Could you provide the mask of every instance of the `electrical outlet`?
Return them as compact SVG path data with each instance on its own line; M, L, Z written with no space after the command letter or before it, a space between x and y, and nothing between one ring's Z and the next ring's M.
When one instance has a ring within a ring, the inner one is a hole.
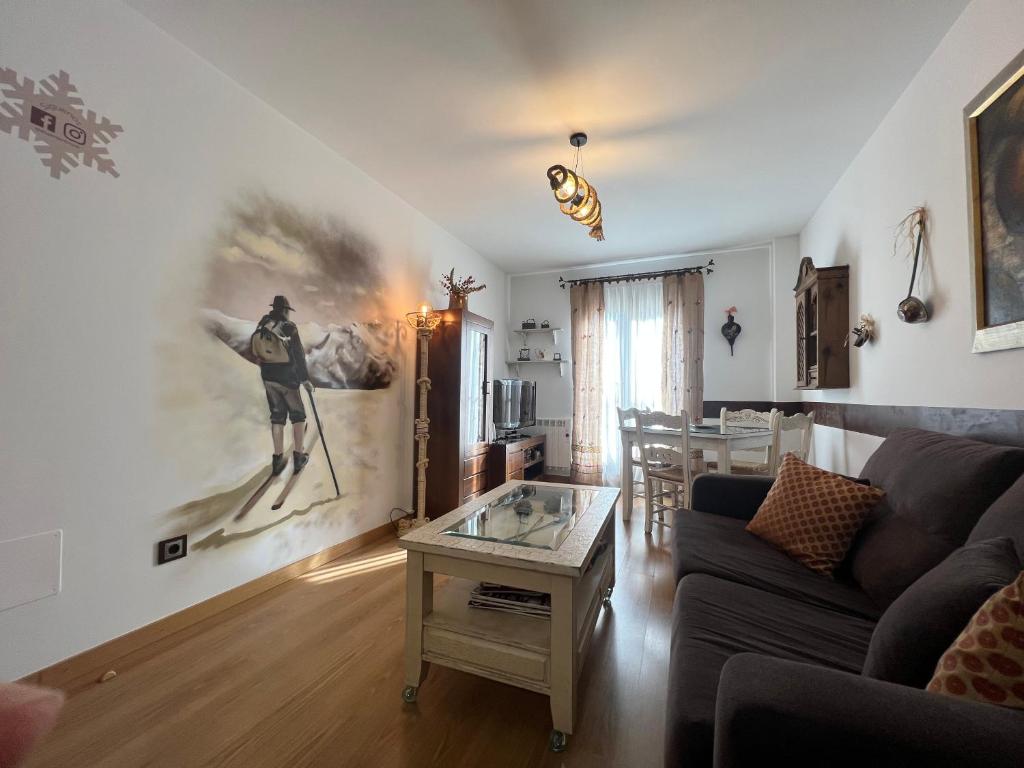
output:
M157 565L164 564L171 561L183 558L187 555L187 535L183 534L178 536L157 542Z

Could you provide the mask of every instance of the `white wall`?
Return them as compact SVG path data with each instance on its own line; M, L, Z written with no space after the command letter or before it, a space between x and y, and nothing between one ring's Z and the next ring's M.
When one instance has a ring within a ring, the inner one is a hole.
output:
M552 272L510 276L509 325L509 350L514 356L521 344L521 335L514 332L523 319L549 320L552 326L564 328L557 346L551 346L549 338L541 342L531 336L530 346L542 345L561 352L564 359L571 360L569 292L558 287L558 276L569 279L668 269L706 264L709 258L715 259L714 273L705 278L705 329L704 396L706 400L772 400L774 388L772 357L773 344L772 245L694 255L674 256ZM566 364L563 378L553 366L521 366L521 376L538 380L538 417L556 418L571 415L572 393L571 365ZM736 320L743 328L736 342L734 356L730 357L728 344L720 334L720 327L726 320L725 307L738 306Z
M0 402L4 434L0 464L0 541L56 528L64 530L63 591L57 596L0 612L0 679L19 677L384 523L392 505L409 506L412 484L410 334L398 388L380 438L381 470L375 470L373 495L358 505L343 500L235 547L193 552L184 561L154 568L153 547L168 509L205 493L178 478L173 460L159 451L159 361L156 343L174 312L170 288L203 267L202 256L228 205L246 190L263 190L305 211L339 217L376 246L389 279L392 322L425 297L442 302L435 280L452 265L489 283L487 292L472 297L473 310L492 317L503 337L507 288L504 274L397 197L119 2L58 3L5 1L0 29L0 65L37 80L61 69L69 71L88 107L121 123L126 131L109 147L122 176L116 179L82 166L60 180L51 179L28 143L0 133L0 231L4 278L0 283L0 311L5 331L0 342ZM203 445L196 450L232 451L232 445ZM332 451L344 453L342 434Z
M796 335L793 288L795 284L800 257L800 241L798 236L775 238L772 242L771 276L773 339L773 392L770 399L777 402L783 402L799 400L799 392L795 389L796 375Z
M866 312L875 316L878 340L851 352L851 389L805 393L805 399L875 404L978 407L1024 409L1024 349L972 355L972 315L965 149L962 109L1024 46L1024 4L1018 0L976 0L970 4L922 68L800 234L800 252L821 266L849 263L851 276L850 321ZM910 209L922 203L930 210L930 251L920 288L914 292L932 305L932 319L926 324L908 325L896 320L895 309L907 290L911 264L893 254L894 227ZM857 472L877 439L823 428L816 433L818 459L825 457L840 471Z

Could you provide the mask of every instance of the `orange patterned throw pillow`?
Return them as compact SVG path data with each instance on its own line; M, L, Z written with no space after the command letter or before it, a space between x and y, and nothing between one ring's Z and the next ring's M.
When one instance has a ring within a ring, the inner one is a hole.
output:
M1024 571L1014 581L988 599L976 613L967 626L940 660L926 690L949 696L996 704L1016 709L1024 709Z
M791 453L784 457L776 480L756 514L745 529L778 547L809 568L829 577L846 555L855 535L863 524L868 514L884 495L884 491L809 465Z

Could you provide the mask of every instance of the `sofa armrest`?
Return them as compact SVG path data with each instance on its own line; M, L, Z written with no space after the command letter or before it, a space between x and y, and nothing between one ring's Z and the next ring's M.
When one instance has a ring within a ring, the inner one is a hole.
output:
M715 768L748 768L770 764L846 766L914 766L1003 767L1020 766L1024 749L1024 712L975 702L958 700L921 690L821 667L744 652L733 657L723 667L718 690L715 733Z
M747 520L752 518L763 501L774 481L774 477L718 474L700 474L693 480L690 507L694 510L707 513Z

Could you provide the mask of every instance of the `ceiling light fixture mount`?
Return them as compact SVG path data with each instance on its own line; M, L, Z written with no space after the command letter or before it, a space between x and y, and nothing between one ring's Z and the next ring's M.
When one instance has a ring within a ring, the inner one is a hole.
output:
M569 139L570 145L575 148L576 153L573 171L562 165L553 165L546 172L552 190L562 212L574 220L590 228L589 235L599 241L604 241L602 209L596 190L579 172L580 164L580 149L587 143L588 137L584 132L574 132Z

